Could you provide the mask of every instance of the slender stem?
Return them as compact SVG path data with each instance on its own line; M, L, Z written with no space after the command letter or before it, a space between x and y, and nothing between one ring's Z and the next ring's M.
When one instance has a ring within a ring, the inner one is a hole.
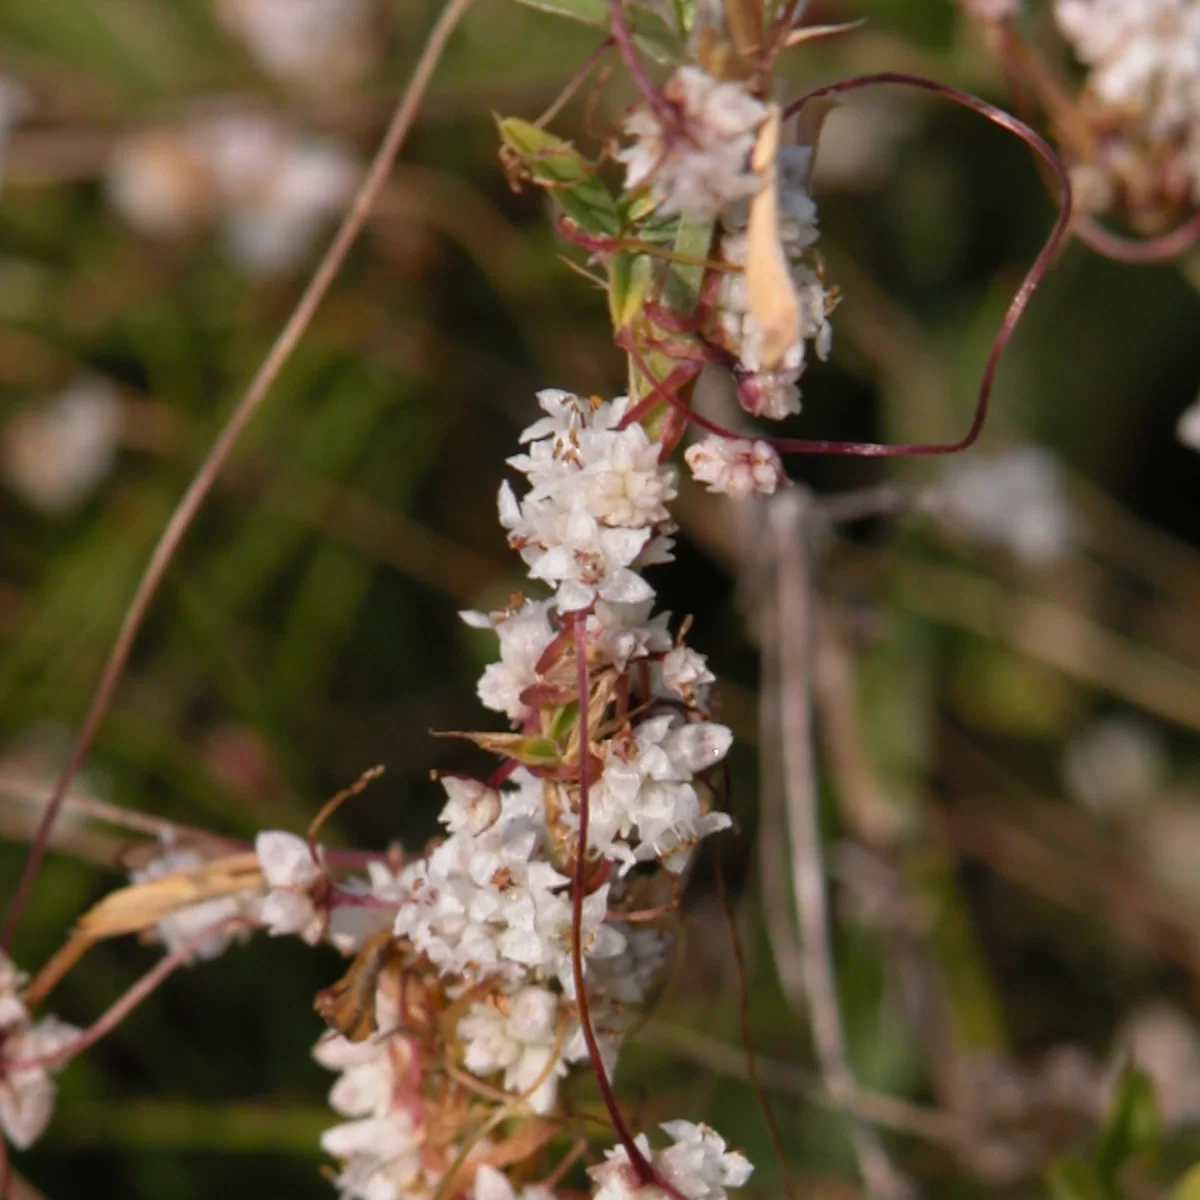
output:
M679 118L676 110L652 81L643 63L624 15L623 0L609 0L612 36L622 60L640 94L648 105L653 109L666 129L672 129L678 126Z
M166 571L238 439L267 396L278 375L294 351L343 264L365 222L415 118L437 65L453 30L473 0L448 0L426 43L411 80L347 214L306 289L252 381L217 438L170 519L152 555L125 616L84 719L50 797L0 929L0 950L9 948L64 799L107 712L137 636Z
M1117 261L1139 264L1159 263L1177 258L1200 240L1200 209L1173 230L1154 238L1146 239L1128 238L1112 233L1087 215L1080 215L1075 218L1073 231L1078 239L1098 254Z
M571 100L581 87L609 49L615 45L615 37L609 36L602 41L588 56L552 103L534 123L536 127L543 128L551 122Z
M781 1133L767 1098L757 1070L750 1013L748 969L737 925L737 918L726 886L717 841L712 843L712 860L718 896L729 933L737 971L740 1026L745 1056L746 1071L758 1106L763 1115L779 1167L785 1198L794 1200L794 1185ZM732 789L727 759L724 766L725 793L722 806L728 809Z
M583 905L586 888L586 857L589 816L589 757L588 710L590 691L589 671L586 655L586 628L587 610L573 614L572 618L576 663L576 678L579 700L579 819L578 842L573 874L571 958L579 1019L594 1074L614 1128L642 1187L657 1183L676 1193L660 1181L650 1163L637 1145L621 1111L607 1073L591 1021L583 967L582 942Z
M59 1067L89 1048L121 1024L128 1015L179 967L190 962L195 949L212 936L240 928L250 928L258 923L252 918L240 915L216 922L161 959L152 969L143 976L94 1023L69 1045L49 1053L28 1058L2 1062L0 1066L4 1074L37 1069L47 1070Z
M826 1086L832 1098L853 1114L858 1088L848 1060L839 1006L831 945L817 803L810 689L812 646L811 596L804 523L809 500L803 492L795 490L778 494L768 510L777 576L777 639L781 666L780 701L784 787L792 865L792 882L814 1047ZM875 1130L852 1116L850 1129L869 1196L906 1195L908 1187L891 1163Z

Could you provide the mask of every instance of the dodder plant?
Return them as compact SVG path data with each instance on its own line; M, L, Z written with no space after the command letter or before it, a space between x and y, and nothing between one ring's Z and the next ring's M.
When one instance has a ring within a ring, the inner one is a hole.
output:
M609 149L624 177L531 121L501 120L502 159L513 185L546 188L560 231L606 290L616 345L628 356L628 395L608 400L548 389L510 464L521 483L500 488L499 518L531 584L498 612L462 614L468 624L496 631L500 654L478 681L481 703L509 720L509 731L462 733L499 760L488 779L442 776L444 835L421 853L329 852L318 840L325 815L368 779L331 801L304 836L264 831L250 850L216 837L169 845L87 915L65 948L31 982L6 960L0 980L0 1126L13 1146L30 1145L51 1118L54 1072L110 1030L179 964L216 956L235 939L259 932L330 942L352 960L346 974L315 1001L331 1027L314 1052L338 1077L329 1102L342 1119L323 1136L342 1196L372 1200L407 1197L541 1200L588 1177L603 1200L644 1193L684 1200L724 1200L753 1170L716 1132L681 1117L653 1138L631 1126L611 1083L623 1040L652 1007L677 948L674 913L701 840L731 825L722 808L731 731L717 721L713 672L656 604L647 571L672 561L678 451L689 423L706 431L681 457L698 481L737 500L789 486L780 455L815 452L867 455L942 454L968 446L981 430L997 358L1070 223L1070 185L1058 157L1033 130L982 101L931 81L893 73L846 80L787 101L772 76L778 57L848 31L803 25L804 3L738 0L712 5L543 0L540 6L606 29L606 38L567 90L576 90L603 55L618 55L639 95ZM1021 137L1059 179L1064 205L1050 238L1013 299L988 359L972 426L955 444L893 445L742 436L692 410L694 383L706 366L726 371L748 416L778 420L800 412L799 382L809 361L828 356L839 293L822 265L811 179L823 97L875 84L920 87L968 107ZM279 342L180 507L142 583L81 734L52 798L5 927L9 939L63 796L98 725L158 582L219 468L319 303L397 152L437 57L466 0L447 9L352 211ZM32 1013L67 968L97 939L154 928L168 952L154 970L86 1032ZM569 1103L571 1077L592 1074L609 1117L604 1131ZM662 64L660 85L646 61Z

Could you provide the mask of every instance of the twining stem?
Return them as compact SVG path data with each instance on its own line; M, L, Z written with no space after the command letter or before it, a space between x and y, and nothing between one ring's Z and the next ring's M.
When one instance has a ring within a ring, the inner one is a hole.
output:
M789 1200L794 1200L794 1185L781 1133L759 1077L755 1056L750 1013L748 970L737 924L737 918L726 885L718 846L715 839L712 843L712 860L718 896L729 933L737 970L739 1011L746 1070L757 1104L764 1118L779 1167L784 1195ZM727 761L723 764L724 786L723 808L728 809L731 791L730 773Z
M578 844L573 871L571 956L578 1014L592 1069L614 1128L642 1187L658 1184L681 1200L676 1191L657 1177L653 1167L637 1145L616 1099L590 1019L589 1002L585 985L582 944L583 906L586 888L586 854L589 819L589 779L590 763L588 721L590 682L586 651L587 610L572 615L576 667L576 680L579 699L579 817Z
M0 929L0 949L8 949L49 841L51 832L70 785L77 774L107 712L137 636L170 563L245 427L256 413L311 322L368 217L412 125L447 42L473 0L449 0L427 40L415 70L362 184L330 245L284 327L214 443L164 529L130 603L81 726L48 801Z
M1158 263L1177 258L1200 240L1200 211L1197 211L1173 230L1153 238L1145 239L1122 237L1106 229L1087 214L1076 216L1072 231L1078 239L1098 254L1117 261L1140 264Z
M253 918L239 914L216 922L188 940L174 951L163 957L95 1022L70 1044L47 1054L0 1063L4 1074L41 1069L52 1069L61 1066L89 1048L121 1024L128 1015L179 967L190 962L196 949L209 938L238 929L254 927L258 922Z

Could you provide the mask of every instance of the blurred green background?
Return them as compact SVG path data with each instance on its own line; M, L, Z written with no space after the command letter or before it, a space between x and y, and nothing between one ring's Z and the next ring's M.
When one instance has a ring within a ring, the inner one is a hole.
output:
M1192 1159L1188 1130L1200 1117L1200 772L1200 459L1174 441L1174 423L1200 382L1200 264L1123 268L1071 245L1037 296L999 372L993 421L963 464L793 460L792 475L823 493L895 479L981 488L956 472L1034 442L1054 456L1033 473L1033 554L993 544L965 519L877 521L826 551L819 577L847 664L862 767L894 833L874 842L831 772L824 798L837 913L836 954L853 1059L866 1086L942 1111L1018 1094L998 1149L966 1156L929 1137L888 1132L898 1162L928 1195L1034 1194L1047 1159L1089 1142L1095 1122L1044 1117L1055 1055L1076 1054L1093 1094L1130 1015L1169 1004L1174 1037L1159 1095L1170 1136L1141 1181L1170 1179ZM243 839L263 828L303 829L326 797L378 762L388 773L330 825L331 842L375 848L430 837L439 800L429 770L479 767L470 751L429 731L478 727L473 680L494 650L455 611L502 602L522 581L493 516L503 464L543 385L610 395L623 389L602 295L561 263L544 194L509 190L497 159L494 114L536 118L599 39L594 32L502 0L479 0L452 43L422 115L367 232L173 565L78 788L106 801ZM331 228L353 162L369 158L437 11L423 0L352 4L298 47L249 0L8 0L0 13L0 76L16 85L0 201L0 819L0 880L15 882L37 806L80 716L152 543L210 441L286 317ZM828 279L841 287L832 360L805 375L801 435L939 440L966 428L989 339L1055 213L1025 148L971 114L891 91L852 98L826 125L817 185ZM310 997L340 972L333 952L264 939L174 977L119 1030L64 1074L54 1124L16 1167L49 1198L328 1197L317 1143L330 1079L308 1056L321 1027ZM768 1084L805 1195L854 1195L847 1130L796 1072L812 1064L806 1020L784 1002L760 912L755 621L735 517L686 486L678 563L655 579L665 607L696 617L691 643L711 655L735 732L735 835L720 843L751 955L755 1038L777 1067ZM626 1055L620 1080L642 1119L707 1118L760 1164L751 1191L778 1195L780 1180L737 1053L737 993L708 863L689 890L687 954L659 1013ZM813 21L870 19L860 31L797 51L787 69L795 85L884 68L919 71L1006 102L985 44L946 0L814 3ZM49 958L78 914L119 882L120 836L73 821L43 871L14 950L26 970ZM182 130L247 112L269 120L271 153L321 145L329 160L312 168L324 210L242 161L202 179ZM97 947L53 996L52 1011L83 1026L154 961L156 949L124 941ZM591 154L631 100L621 80L581 93L554 126Z

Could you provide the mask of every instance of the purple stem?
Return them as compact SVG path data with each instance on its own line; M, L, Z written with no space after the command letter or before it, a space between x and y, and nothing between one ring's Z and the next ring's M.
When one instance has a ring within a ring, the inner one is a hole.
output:
M1077 216L1072 229L1078 239L1098 254L1120 262L1142 264L1163 262L1176 258L1194 245L1200 238L1200 211L1196 211L1180 225L1167 233L1151 239L1128 238L1112 233L1087 215Z

